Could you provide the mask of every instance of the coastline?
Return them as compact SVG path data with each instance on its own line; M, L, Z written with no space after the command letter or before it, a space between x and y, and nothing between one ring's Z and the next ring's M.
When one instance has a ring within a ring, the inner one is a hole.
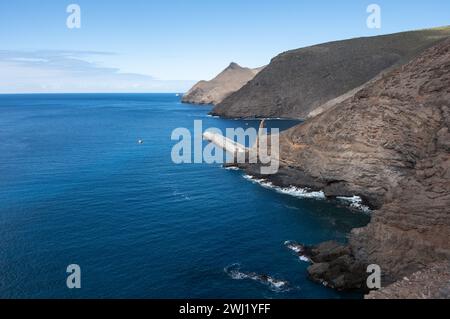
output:
M448 238L448 163L448 105L443 102L448 96L448 78L442 77L448 69L450 38L427 50L402 67L391 71L363 88L354 95L321 114L308 120L304 123L281 134L280 169L275 175L264 177L259 175L260 164L237 164L245 173L258 179L264 178L277 187L286 188L295 187L317 192L323 192L324 196L337 198L359 196L362 204L373 210L371 221L366 227L353 229L344 253L333 256L320 266L313 265L308 269L311 278L318 282L325 282L341 289L355 289L361 286L367 275L354 269L372 264L381 265L384 287L400 280L405 276L431 267L434 263L449 259L450 254ZM342 278L359 272L361 278L343 283ZM380 117L380 107L384 113ZM427 127L421 130L415 128Z
M174 165L170 158L170 150L174 143L167 138L175 127L190 127L194 118L202 119L206 127L226 128L244 126L246 121L217 120L206 116L208 108L185 107L174 94L115 96L100 94L92 98L88 96L37 96L10 98L0 98L0 112L14 115L15 121L3 115L3 131L6 142L0 143L2 161L11 167L2 177L2 205L3 221L9 225L20 225L20 234L15 227L4 227L2 251L23 263L13 263L6 269L0 293L7 297L30 298L36 297L55 298L70 297L70 292L63 283L45 290L48 281L35 276L28 281L20 280L29 273L28 265L32 263L38 272L47 274L50 282L58 282L58 265L62 262L78 262L83 266L107 264L109 271L106 279L102 267L92 267L91 289L78 292L81 298L107 297L124 298L131 295L142 298L220 298L329 299L363 298L361 294L348 294L335 291L309 281L304 272L305 264L283 246L287 239L310 244L325 240L345 242L350 227L366 224L367 218L355 215L345 207L337 207L324 201L304 200L282 195L245 181L239 172L230 172L217 165ZM263 280L233 280L223 272L224 267L240 262L244 274L255 274L289 282L290 286L303 288L279 291ZM60 257L48 259L48 251L61 251ZM34 136L36 124L42 126L39 137ZM258 122L248 122L249 128ZM146 142L138 145L138 138ZM34 212L31 222L29 211ZM18 252L17 245L24 248Z

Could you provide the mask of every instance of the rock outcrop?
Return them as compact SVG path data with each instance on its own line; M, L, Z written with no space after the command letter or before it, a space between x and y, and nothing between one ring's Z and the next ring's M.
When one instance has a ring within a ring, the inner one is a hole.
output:
M408 63L394 70L360 90L355 95L300 125L289 130L280 136L280 156L282 163L279 173L271 179L276 184L322 189L329 196L341 196L360 195L374 210L369 226L351 231L349 243L350 252L346 255L355 259L355 264L378 264L382 270L384 286L401 279L434 263L450 260L450 45L450 37L423 52ZM327 261L328 266L338 263L340 274L322 269L313 272L320 280L320 273L325 274L325 281L334 281L352 271L351 263L340 263L337 259L347 258L345 254ZM243 165L253 175L257 175L258 167L250 165ZM331 272L334 278L329 278Z
M314 110L335 99L333 105L354 94L353 90L358 88L388 69L401 65L444 38L450 35L450 27L408 32L389 35L354 39L323 44L286 52L274 58L269 65L252 80L237 91L226 98L213 109L212 114L228 118L306 118L314 114Z
M242 67L235 63L231 63L228 67L213 79L209 81L201 81L194 85L183 97L182 101L183 103L202 104L217 104L223 101L223 99L241 88L255 76L262 68L252 69Z
M368 291L366 284L367 271L367 265L359 262L352 254L350 247L334 242L326 242L311 248L309 258L313 264L308 267L308 273L311 279L331 288L339 290L356 290L366 292Z

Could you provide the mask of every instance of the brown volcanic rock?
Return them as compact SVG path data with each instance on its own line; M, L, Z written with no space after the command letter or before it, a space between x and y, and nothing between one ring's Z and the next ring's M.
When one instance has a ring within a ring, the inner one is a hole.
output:
M194 85L183 97L182 101L183 103L202 104L215 104L220 103L223 99L241 88L257 74L262 68L252 69L242 67L235 63L231 63L228 67L217 76L210 81L201 81Z
M232 94L215 107L211 114L232 118L272 117L295 118L307 118L312 111L329 101L346 94L359 87L389 68L403 64L427 48L450 35L450 27L445 28L407 32L382 36L353 39L328 43L286 52L274 58L269 65L252 80L238 91Z
M450 262L443 262L430 265L425 269L417 272L389 286L378 291L374 291L367 295L365 299L450 299Z
M352 97L304 123L289 130L280 136L280 154L282 166L278 175L273 176L272 180L277 184L285 185L289 184L316 189L323 189L327 195L338 196L361 195L372 207L376 208L369 226L352 231L350 242L352 254L360 264L378 264L382 267L384 284L395 281L432 263L450 259L450 38L447 38L408 63L369 85ZM247 167L251 172L255 167Z

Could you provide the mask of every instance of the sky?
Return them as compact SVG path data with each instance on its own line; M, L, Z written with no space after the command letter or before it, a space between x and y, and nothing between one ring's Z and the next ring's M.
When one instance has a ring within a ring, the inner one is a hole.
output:
M444 0L348 0L342 1L330 0L100 0L0 0L0 93L83 92L184 92L198 80L211 79L233 61L243 66L256 67L268 64L273 57L282 52L319 43L363 36L372 36L410 30L450 25L450 0ZM367 8L372 3L381 7L381 29L367 28ZM81 10L81 28L67 28L66 21L70 14L65 11L70 4L78 4Z

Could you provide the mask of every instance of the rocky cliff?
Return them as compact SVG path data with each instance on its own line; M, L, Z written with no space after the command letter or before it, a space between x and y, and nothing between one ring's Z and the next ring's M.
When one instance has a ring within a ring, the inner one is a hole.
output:
M271 178L274 183L321 189L329 196L339 196L360 195L374 210L369 226L352 231L349 243L350 257L337 256L340 260L327 260L327 264L310 269L311 276L317 280L321 278L329 283L337 282L352 270L348 263L342 263L343 258L362 265L371 264L380 264L383 274L383 285L396 281L433 263L450 259L450 38L446 38L405 64L366 86L353 96L300 125L289 130L280 136L280 155L282 166L279 173ZM257 166L244 166L252 175L257 175Z
M248 68L244 68L235 63L231 63L229 66L213 79L209 81L201 81L194 85L183 97L182 101L183 103L202 104L217 104L232 93L238 90L253 78L262 68L252 69Z
M450 27L443 28L409 32L373 37L354 39L323 44L286 52L274 58L269 65L252 80L237 91L226 98L213 109L212 114L230 118L264 117L305 118L318 107L334 99L338 102L352 95L351 91L363 85L384 71L408 61L419 53L446 37L450 35Z

